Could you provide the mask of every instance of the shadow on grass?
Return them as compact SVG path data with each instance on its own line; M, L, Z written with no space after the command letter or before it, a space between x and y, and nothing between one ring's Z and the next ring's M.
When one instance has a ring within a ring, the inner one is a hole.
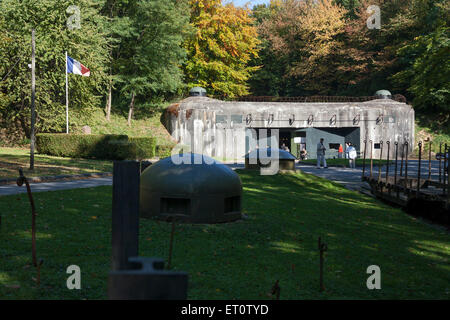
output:
M244 186L243 211L250 218L238 222L214 225L177 225L174 244L173 263L175 270L189 271L189 299L270 299L269 291L276 280L280 280L281 299L449 299L449 234L424 224L398 210L323 179L302 173L271 176L261 176L256 172L239 172ZM33 289L31 278L34 274L32 268L24 269L24 264L31 262L29 205L24 195L0 198L0 210L4 219L0 239L5 246L0 247L0 296L7 298L46 298L91 299L106 298L106 278L110 267L111 201L111 186L92 189L76 190L36 194L39 233L37 255L45 259L42 276L42 289ZM167 259L169 245L170 225L163 222L140 219L140 255ZM320 235L329 245L325 263L325 291L322 295L318 291L318 260L317 239ZM80 265L82 272L82 290L75 292L66 289L65 282L68 276L65 271L70 264ZM374 264L380 266L382 274L382 290L372 292L366 288L367 267ZM4 283L15 281L21 285L20 289L5 288Z

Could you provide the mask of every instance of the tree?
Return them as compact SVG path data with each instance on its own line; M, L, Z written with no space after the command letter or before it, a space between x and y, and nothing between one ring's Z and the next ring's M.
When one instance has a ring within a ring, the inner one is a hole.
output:
M414 39L398 49L399 62L402 66L402 70L396 73L392 78L394 82L400 87L404 87L413 97L413 104L415 109L426 115L439 115L438 125L448 125L450 121L450 34L449 20L450 6L449 2L431 3L432 7L423 7L424 3L420 2L410 11L405 19L410 26L421 22L428 22L426 26L415 26L419 28L433 29L431 31L427 30L422 35L414 37Z
M248 86L247 82L251 75L258 67L248 65L249 61L258 54L257 49L258 44L257 31L249 14L249 10L245 8L237 8L232 4L222 5L221 0L190 0L191 10L191 25L196 31L185 43L188 53L188 60L184 67L188 87L200 86L207 88L212 95L223 95L229 97L248 95Z
M117 74L117 81L120 88L120 93L130 98L128 121L130 126L136 103L140 102L144 103L155 97L177 92L183 85L183 75L181 67L186 57L186 52L182 45L189 30L189 12L186 1L180 0L146 0L137 2L132 6L128 8L129 23L127 33L122 35L122 44L119 49L116 62Z
M65 11L73 2L66 0L57 1L49 0L24 0L19 2L12 0L5 0L0 2L0 21L4 21L7 26L7 36L10 40L7 50L0 50L0 61L7 61L9 70L19 57L21 61L12 70L6 80L0 83L0 92L8 93L8 108L2 111L2 118L11 121L18 118L29 135L30 96L30 72L28 66L31 58L31 29L36 28L36 95L37 129L58 132L63 131L65 121L65 51L91 69L91 77L70 76L70 112L75 115L70 118L72 123L86 123L92 110L99 106L100 100L99 94L103 94L107 78L104 67L108 59L105 32L105 21L99 13L103 1L82 0L78 2L81 12L81 29L70 30L67 26L67 20L71 14Z
M316 1L310 0L284 0L274 16L262 23L260 30L261 35L270 42L270 48L279 57L287 62L286 76L296 80L294 84L297 88L290 91L294 93L311 94L330 94L339 81L337 76L339 56L338 55L343 45L342 38L345 31L345 21L346 9L334 4L332 0L320 0Z

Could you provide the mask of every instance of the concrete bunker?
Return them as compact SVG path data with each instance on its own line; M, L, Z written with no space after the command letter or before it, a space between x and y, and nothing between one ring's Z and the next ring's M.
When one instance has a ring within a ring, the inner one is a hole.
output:
M254 100L223 101L203 96L191 96L177 103L177 113L171 112L172 108L167 109L163 123L172 136L178 143L192 146L193 152L224 159L241 159L253 149L254 145L281 148L283 143L296 158L300 158L300 152L305 149L310 159L316 158L316 147L320 138L324 138L327 149L326 158L337 158L339 145L345 146L345 142L351 142L362 156L366 140L368 150L373 147L373 157L378 158L382 152L377 146L388 140L414 144L414 122L415 116L413 108L395 95L391 96L388 92L381 91L372 97L347 97L346 100L339 97L321 97L317 100L310 97L301 98L269 99L264 97ZM276 145L260 141L260 136L277 136ZM382 153L383 158L387 158L387 152ZM250 140L258 140L252 145ZM394 156L391 149L390 158Z
M203 155L189 153L179 155L179 159L183 159L183 163L174 162L171 157L163 159L150 166L142 173L140 181L140 215L144 218L154 218L167 221L173 218L180 222L191 223L200 223L211 224L235 221L241 218L242 183L239 176L227 166L213 159Z

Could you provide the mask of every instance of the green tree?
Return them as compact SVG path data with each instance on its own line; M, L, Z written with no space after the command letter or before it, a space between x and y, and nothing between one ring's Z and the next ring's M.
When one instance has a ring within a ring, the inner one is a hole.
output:
M186 51L182 45L189 30L189 11L187 2L183 0L146 0L133 3L128 9L127 32L121 34L121 44L116 53L115 67L117 71L117 80L120 93L129 99L128 121L130 126L136 104L144 104L154 98L164 96L170 93L176 93L183 85L183 75L181 67L186 57Z
M439 115L439 124L449 125L450 121L450 29L449 25L450 9L450 4L447 2L433 3L432 8L424 7L423 2L418 4L422 6L414 8L405 19L411 25L422 22L428 21L428 25L420 27L428 29L433 28L433 31L426 30L419 36L408 42L398 50L399 62L402 66L401 71L397 72L392 78L395 84L399 87L405 88L413 96L413 104L416 110L423 114L428 114Z
M50 0L24 0L19 2L14 0L2 0L0 4L0 21L5 21L0 34L6 34L10 40L6 50L0 50L0 61L6 61L8 68L12 67L15 61L20 57L20 61L5 80L0 83L0 92L8 92L8 108L2 112L2 118L11 121L18 118L25 129L29 128L30 102L30 72L28 65L31 59L31 29L36 29L36 97L37 129L48 131L63 131L65 120L65 50L72 57L81 62L91 70L91 77L70 76L70 97L71 124L86 122L92 109L99 106L105 87L107 77L105 67L108 59L106 35L106 21L100 13L103 1L82 0L77 2L81 12L81 29L70 30L67 26L67 21L71 14L66 11L73 1L63 0L58 1Z

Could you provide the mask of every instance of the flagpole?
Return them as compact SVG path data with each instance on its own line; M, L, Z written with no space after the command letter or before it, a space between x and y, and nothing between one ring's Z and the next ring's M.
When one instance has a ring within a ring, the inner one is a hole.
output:
M68 58L67 51L65 52L66 60L65 67L66 85L66 134L70 133L69 132L69 121L68 108L69 104L68 95L68 69L67 71L68 65Z

